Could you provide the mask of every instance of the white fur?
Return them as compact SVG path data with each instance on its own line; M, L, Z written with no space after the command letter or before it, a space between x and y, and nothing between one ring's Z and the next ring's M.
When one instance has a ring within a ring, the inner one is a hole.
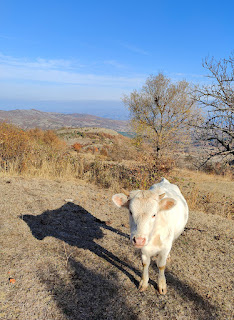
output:
M157 264L159 268L159 273L158 284L160 294L166 294L166 281L164 273L164 268L174 240L182 233L187 222L188 218L188 207L186 201L177 186L172 184L167 179L163 178L160 183L154 184L149 190L145 191L138 190L136 191L132 191L128 197L122 194L117 194L112 197L113 202L119 207L125 207L129 208L130 215L131 240L135 246L141 247L143 266L143 273L139 288L142 291L147 288L149 279L148 270L151 257L157 254ZM142 245L142 240L145 243Z

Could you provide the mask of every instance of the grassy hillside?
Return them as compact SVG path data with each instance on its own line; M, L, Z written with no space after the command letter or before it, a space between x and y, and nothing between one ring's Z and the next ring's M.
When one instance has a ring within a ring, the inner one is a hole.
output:
M155 258L150 265L150 285L146 292L141 293L137 291L142 271L140 252L132 247L129 241L128 213L115 207L111 202L112 191L103 189L91 184L80 181L51 180L35 178L9 177L0 177L1 206L0 219L1 225L0 242L1 248L0 271L1 299L0 318L7 320L21 319L26 320L48 319L52 320L129 319L139 320L146 319L180 319L203 320L232 319L232 308L233 292L231 283L233 251L232 240L234 232L234 226L232 221L217 215L191 210L188 224L182 236L174 243L171 253L171 262L167 267L166 272L168 291L166 296L160 296L156 287L158 273Z
M200 320L233 319L232 307L233 293L231 284L232 272L234 224L232 220L234 191L232 177L229 170L218 176L215 171L207 173L178 167L172 155L157 160L149 145L139 145L131 139L111 130L92 128L63 129L57 132L35 129L26 131L3 122L0 126L0 221L1 225L0 242L1 250L0 271L1 299L0 318L7 320L20 319L24 320L53 319L57 320L124 319L128 320L157 319L185 319ZM190 211L189 221L184 232L174 244L172 250L172 262L167 267L166 272L168 291L167 296L159 296L157 288L157 270L154 258L150 268L150 285L145 293L137 292L142 270L140 252L132 247L129 242L128 213L113 206L111 199L113 193L125 189L147 188L163 176L177 184L181 189L189 205Z
M120 120L115 120L109 119L87 114L77 114L79 113L68 114L52 112L44 112L37 110L33 109L29 110L21 110L17 109L17 110L6 111L0 110L0 121L6 121L25 129L32 129L36 127L45 130L54 129L52 130L58 129L64 127L90 127L95 126L113 129L120 131L129 131L129 125L128 121Z
M178 156L173 154L163 158L157 159L152 148L148 145L137 146L133 139L124 136L110 129L91 128L61 129L56 132L33 129L26 131L3 122L0 126L0 174L4 176L20 175L26 177L37 177L55 180L75 180L80 179L117 192L122 189L147 189L164 175L182 189L192 209L218 214L229 218L233 218L233 205L234 191L231 171L227 170L221 175L216 175L215 170L208 173L185 169L186 163L177 168Z

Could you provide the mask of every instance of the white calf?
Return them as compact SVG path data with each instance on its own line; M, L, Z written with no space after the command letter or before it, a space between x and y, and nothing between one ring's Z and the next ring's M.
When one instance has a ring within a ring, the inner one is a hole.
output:
M167 290L166 281L164 273L166 262L174 240L182 233L187 222L188 218L188 207L186 201L177 186L172 184L167 179L163 178L160 183L154 184L150 189L145 191L140 190L132 191L127 197L124 193L116 194L112 197L113 202L119 207L125 207L129 209L129 213L131 233L131 241L136 248L141 248L142 253L143 271L142 280L140 281L139 290L143 291L147 288L149 277L148 270L151 257L157 255L157 265L159 269L158 285L159 293L165 295Z

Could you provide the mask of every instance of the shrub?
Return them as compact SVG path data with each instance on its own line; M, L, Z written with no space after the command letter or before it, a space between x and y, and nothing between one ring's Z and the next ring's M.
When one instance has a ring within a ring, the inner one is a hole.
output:
M108 155L108 146L103 146L100 150L100 154L105 157L109 156Z
M230 175L232 178L234 174L233 166L228 164L229 163L223 162L215 162L209 161L211 162L208 162L201 168L204 172L212 174L221 175L225 176L226 175Z
M0 124L0 151L1 169L9 170L12 162L17 161L18 170L22 170L26 156L31 152L31 142L27 133L21 129L13 125L4 122Z
M162 173L168 172L171 168L170 162L156 160L153 155L147 148L139 152L130 142L129 138L121 137L113 137L113 144L103 146L100 150L95 146L89 146L85 149L83 144L75 143L72 147L75 151L91 152L94 156L94 160L86 159L84 156L71 154L66 147L65 142L59 139L53 131L44 131L40 129L36 129L25 131L14 126L3 123L0 128L0 151L2 162L8 160L8 164L15 174L22 173L32 176L39 176L48 178L66 177L73 178L85 179L106 188L118 189L122 187L131 189L138 188L147 188L158 180ZM132 159L136 160L127 165L119 162L126 159ZM100 161L100 155L106 156L109 161ZM112 160L117 160L115 164Z
M54 158L65 152L66 148L65 142L59 139L54 132L50 130L46 131L39 129L34 129L27 131L21 129L14 125L3 122L4 123L0 123L0 166L2 170L9 171L13 171L16 173L22 173L22 171L29 171L29 168L40 168L42 164L46 161L50 161Z
M48 148L54 151L54 152L63 151L64 151L66 147L66 143L57 136L52 130L48 130L44 131L40 129L36 128L37 129L32 129L28 131L29 138L38 144Z
M83 147L84 146L79 143L74 143L76 144L72 144L74 145L72 146L75 151L79 152Z

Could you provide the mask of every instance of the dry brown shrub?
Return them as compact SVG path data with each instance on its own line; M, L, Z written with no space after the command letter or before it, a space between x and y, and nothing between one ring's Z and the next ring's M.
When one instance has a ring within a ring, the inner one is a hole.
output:
M75 151L79 152L83 147L84 146L79 143L76 143L72 145L72 147Z
M155 160L150 162L150 161L145 162L144 164L134 163L132 165L128 166L124 164L114 163L113 162L109 163L105 161L96 160L88 163L84 166L86 172L85 177L91 182L99 185L105 188L111 188L117 191L121 189L121 188L125 188L130 190L135 189L147 189L153 184L157 182L162 176L167 174L171 169L166 165L162 170L161 163L159 165Z
M58 157L65 152L66 148L65 142L59 139L52 130L45 131L38 129L34 129L27 131L25 131L13 125L6 123L0 123L0 156L1 162L0 167L3 171L7 171L16 174L24 172L28 172L33 169L40 169L46 163L58 158Z
M99 151L100 150L96 147L94 146L90 146L85 149L86 154L87 152L93 154L97 154Z
M207 163L202 167L201 166L201 170L205 172L206 173L218 175L227 176L229 175L232 179L234 175L234 167L230 165L226 162L211 162L211 161Z
M105 145L106 146L103 146L100 150L100 154L105 157L109 156L108 155L108 151L109 147Z
M1 152L1 156L6 159L11 159L17 156L22 155L26 152L28 152L30 143L29 142L29 138L26 132L19 128L10 124L5 123L1 123L0 126L0 138Z
M153 158L146 158L144 162L139 163L132 167L129 171L129 184L128 188L132 188L147 189L159 180L160 180L162 176L168 175L172 168L172 163L161 160Z
M55 152L60 151L64 151L66 147L66 143L57 136L52 130L48 130L44 131L40 129L36 128L37 129L32 129L28 131L28 132L30 139L33 139L37 144L45 146L49 148Z
M0 154L1 168L5 170L9 170L12 162L17 162L18 170L22 170L25 165L25 160L28 155L31 151L31 142L27 133L21 129L13 125L4 122L0 124Z
M138 158L138 152L136 148L132 144L130 139L125 137L114 137L112 141L112 144L109 148L108 153L108 159L112 161L117 161L119 162L123 160L137 160Z
M98 132L98 136L104 140L106 139L113 140L111 139L116 139L116 136L114 135L109 134L104 132L100 132L99 134Z
M36 139L34 140L41 141L42 143L44 136L44 131L42 129L36 128L34 129L32 129L28 130L28 132L31 138Z
M99 138L97 133L88 133L90 132L86 133L85 135L87 138L95 140Z

